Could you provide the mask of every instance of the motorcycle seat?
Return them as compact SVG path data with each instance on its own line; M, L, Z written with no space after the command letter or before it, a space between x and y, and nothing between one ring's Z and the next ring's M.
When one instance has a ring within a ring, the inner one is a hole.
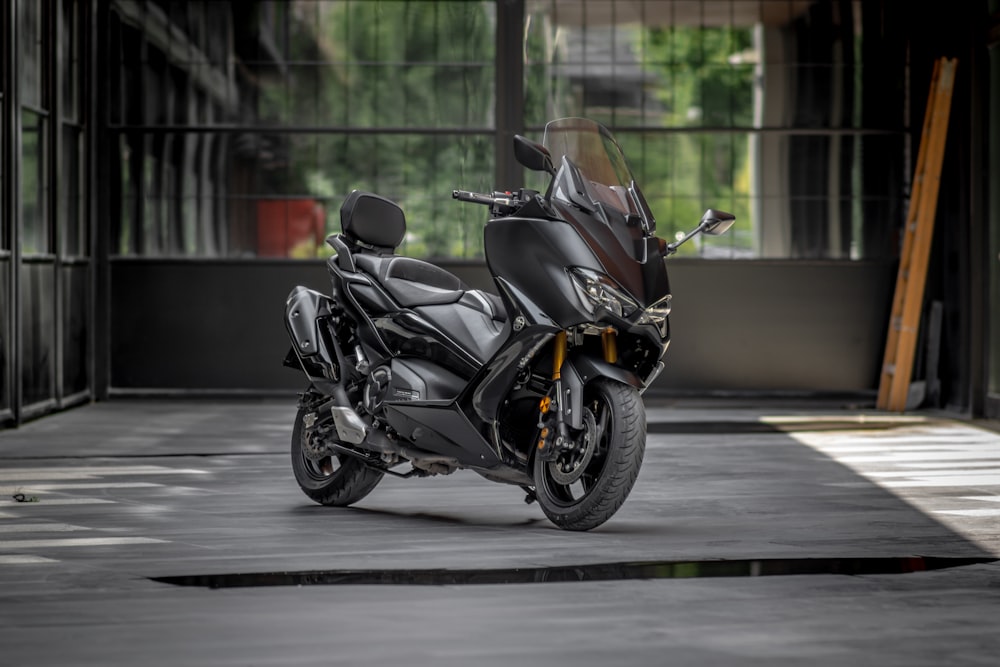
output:
M352 247L352 264L373 278L402 306L408 308L459 303L479 311L496 322L506 322L507 316L500 297L484 291L471 289L455 275L427 261L393 254L405 235L405 217L401 208L390 200L372 193L355 190L347 198L341 208L341 222L348 248Z
M457 277L443 269L427 262L413 258L395 255L384 256L362 252L354 255L357 267L377 280L401 306L408 307L457 303L468 289Z

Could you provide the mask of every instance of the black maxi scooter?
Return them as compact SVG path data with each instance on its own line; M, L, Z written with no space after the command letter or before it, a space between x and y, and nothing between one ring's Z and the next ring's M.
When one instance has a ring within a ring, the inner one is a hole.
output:
M284 320L293 346L284 363L305 373L309 385L301 395L292 435L291 456L295 479L308 497L323 505L346 506L365 498L386 474L404 477L443 474L469 468L489 480L520 486L554 524L566 530L589 530L607 521L623 505L638 475L645 449L646 423L641 394L661 372L669 338L670 291L664 259L696 234L720 235L732 225L734 216L710 208L693 231L671 244L655 236L655 221L616 141L607 129L590 119L570 118L549 122L541 145L516 135L514 153L521 165L552 176L546 193L523 189L515 193L452 192L455 199L490 206L491 217L485 228L486 261L500 296L469 288L455 276L427 262L394 254L406 230L403 211L388 199L368 192L352 191L341 208L342 233L326 239L337 252L327 261L333 289L330 296L299 286L288 296Z

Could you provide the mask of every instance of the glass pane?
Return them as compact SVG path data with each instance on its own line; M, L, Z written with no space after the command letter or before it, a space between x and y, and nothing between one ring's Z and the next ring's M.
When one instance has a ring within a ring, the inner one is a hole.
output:
M138 254L161 255L200 254L197 235L201 213L197 203L205 187L201 177L203 168L202 147L211 143L210 135L192 134L149 134L132 133L118 136L118 151L111 155L112 193L118 209L112 216L112 253L122 255ZM84 223L80 230L86 240L87 227Z
M877 3L827 3L803 1L679 0L567 3L552 0L528 4L525 28L525 125L538 128L553 117L585 115L608 125L624 144L662 230L689 230L706 207L727 208L737 215L738 223L726 237L688 244L682 251L692 255L738 257L882 258L896 255L891 233L901 221L905 129L902 104L885 100L904 100L905 45L882 24ZM881 39L862 41L866 29Z
M111 166L121 174L120 219L115 246L118 254L266 256L309 257L329 255L324 237L339 230L339 206L352 189L371 190L398 202L408 214L409 233L400 251L409 254L481 258L484 209L459 205L450 198L452 189L487 191L493 188L494 135L356 134L252 134L234 136L199 132L121 136L117 162Z
M185 255L200 255L198 234L199 224L198 198L200 182L198 169L202 138L195 134L179 135L176 140L177 148L181 155L178 161L180 168L179 176L178 211L180 218L179 228L181 252Z
M745 134L641 133L619 133L618 137L657 222L657 235L668 238L682 234L696 226L703 212L710 207L728 211L737 216L737 222L727 236L696 240L681 247L680 252L685 255L740 257L753 256L755 246L749 204L749 136Z
M0 11L0 35L4 35L6 37L9 33L7 27L7 11ZM2 70L6 72L6 62L8 55L7 49L3 49L0 52L0 65L3 65ZM0 76L0 103L2 101L6 85L6 76ZM2 105L0 105L0 109L3 109Z
M54 268L50 263L38 264L26 264L21 266L21 309L20 318L22 354L21 381L23 404L28 406L54 397L55 345Z
M8 355L10 351L9 347L12 336L11 326L12 322L12 314L9 310L10 306L10 299L0 299L0 410L10 409L11 405L10 365ZM8 294L8 289L10 285L10 277L11 263L9 259L0 258L0 294Z
M494 68L493 6L489 3L441 2L295 2L289 15L270 14L268 20L287 20L289 60L279 77L273 75L274 64L264 58L269 49L259 44L248 66L261 73L259 89L256 106L259 120L272 122L363 127L488 127L492 120Z
M233 9L228 2L207 1L199 4L204 16L203 20L202 39L199 43L203 46L200 53L195 53L195 60L206 62L206 67L211 67L215 71L231 62L230 45L234 37L240 38L244 36L234 36L232 25ZM276 4L285 4L283 1Z
M147 255L158 255L163 254L165 223L163 216L162 196L163 172L162 168L164 140L163 135L148 135L143 138L143 150L141 154L140 179L143 196L139 203L141 234L141 253Z
M537 126L554 117L583 114L612 125L671 126L729 126L751 122L754 102L753 25L720 27L705 22L700 3L637 2L638 11L617 4L587 3L582 9L558 3L538 3L531 6L526 25L526 123Z
M109 123L114 125L123 124L142 124L144 102L142 54L143 46L141 33L135 27L120 20L117 13L111 12L109 16L108 29L111 53L113 57L109 59L110 69L108 73L109 89ZM117 6L122 10L133 5L126 3Z
M4 198L6 189L5 187L0 186L0 250L6 250L10 248L9 235L9 229ZM6 183L5 178L4 166L6 161L5 156L5 143L4 138L5 132L0 131L0 184ZM5 100L4 95L0 92L0 118L6 118L6 113ZM0 23L0 29L2 29L2 23Z
M112 250L114 254L126 255L135 254L138 234L134 222L142 217L137 212L139 197L136 187L138 180L135 173L136 166L141 154L135 141L136 135L119 135L119 149L111 160L112 173L117 172L120 178L118 216L112 215Z
M116 59L111 80L113 118L122 118L119 149L112 165L113 200L119 204L112 217L112 244L118 254L229 256L313 256L327 252L321 237L337 224L339 204L352 187L389 190L423 208L438 195L446 201L453 187L491 189L493 168L495 9L494 2L311 0L255 3L250 9L230 2L161 3L125 0L114 5L122 21L108 24ZM408 246L444 255L481 256L481 230L465 230L452 239L444 232L426 231L438 223L420 223ZM252 131L151 133L144 126L166 124L204 128L216 123L260 129ZM315 216L324 234L285 233L297 224L313 230ZM450 128L474 131L469 136L440 134ZM420 192L431 185L441 195Z
M50 234L47 202L48 196L48 176L46 154L46 118L41 115L22 109L21 201L22 233L22 252L27 255L50 252Z
M81 118L80 108L81 104L80 91L81 39L82 35L79 17L79 3L75 0L61 0L61 42L59 52L59 66L58 70L62 85L62 101L63 119L76 121Z
M990 218L989 225L990 244L988 252L989 280L989 348L987 352L989 361L988 370L988 392L1000 397L1000 191L996 187L990 189L989 214ZM989 50L990 79L989 102L989 138L988 173L995 174L1000 172L1000 49L994 48Z
M693 228L706 208L724 209L738 216L735 226L724 237L696 240L682 247L680 253L708 257L798 257L860 259L891 258L894 252L893 233L905 205L896 185L901 179L902 138L894 135L840 136L795 136L748 133L635 132L619 131L617 136L657 220L657 233L665 238Z
M705 2L647 0L627 4L551 2L530 3L526 26L526 123L536 125L557 116L580 114L605 118L612 124L664 125L674 127L862 127L863 117L886 115L885 94L897 93L905 71L905 48L873 51L871 64L863 68L864 54L876 47L861 40L869 24L874 35L883 32L877 3L845 2L838 3L725 0ZM894 124L902 129L901 105L891 105Z
M6 250L10 248L9 237L9 229L5 203L5 187L0 186L0 250ZM7 114L5 92L6 77L0 74L0 122L6 123ZM4 169L4 165L6 161L5 144L5 131L0 130L0 184L6 183ZM0 385L4 385L6 381L6 369L4 351L0 349ZM0 11L0 34L5 36L9 34L7 28L7 11ZM0 336L5 340L9 340L9 335L4 325L6 321L0 311ZM0 68L6 71L7 49L3 48L0 54ZM0 409L4 409L7 405L5 401L6 395L4 387L0 386ZM5 268L0 268L0 273L4 272ZM0 342L1 349L5 344ZM7 294L5 290L0 293Z
M46 9L47 3L30 0L18 0L17 5L18 36L21 49L19 68L20 72L20 92L22 104L38 109L46 109L48 101L44 76L47 50Z
M248 185L245 192L230 201L231 254L249 253L267 256L327 256L330 251L322 241L329 233L340 232L339 211L341 202L354 188L376 192L399 203L407 214L408 233L400 251L405 254L475 258L482 256L483 210L456 205L449 195L453 189L490 190L493 176L493 136L460 135L300 135L285 136L282 150L288 157L287 162L271 163L261 157L271 154L249 153L233 165L240 182Z
M72 265L63 268L63 286L64 300L62 317L63 323L63 357L62 366L63 396L70 395L86 391L89 387L88 354L88 324L87 320L90 271L88 265Z
M136 92L143 96L138 102L142 110L141 123L148 125L161 125L169 123L168 110L169 80L165 73L166 65L165 56L162 52L155 49L148 49L137 80Z
M63 137L61 147L62 154L59 161L60 183L58 190L58 221L61 231L61 253L66 256L78 256L88 254L87 249L88 240L85 227L86 215L82 184L81 152L82 142L82 131L76 126L64 125L62 129Z

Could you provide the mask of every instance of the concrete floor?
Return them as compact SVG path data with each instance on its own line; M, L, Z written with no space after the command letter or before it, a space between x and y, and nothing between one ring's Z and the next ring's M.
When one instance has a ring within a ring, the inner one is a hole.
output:
M470 472L429 479L387 479L356 508L332 509L310 504L291 478L287 452L293 402L114 401L55 415L0 434L0 665L506 665L997 665L1000 654L1000 562L906 574L777 576L475 585L376 585L181 587L151 580L156 577L339 570L501 569L644 561L936 557L1000 558L1000 435L968 424L925 416L896 417L847 409L757 408L721 403L650 403L646 461L630 500L609 523L587 534L557 531L517 488L490 483Z

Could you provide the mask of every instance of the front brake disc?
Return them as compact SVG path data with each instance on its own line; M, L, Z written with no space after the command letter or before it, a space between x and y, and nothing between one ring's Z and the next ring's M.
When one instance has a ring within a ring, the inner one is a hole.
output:
M596 420L590 408L584 410L583 415L584 429L572 448L558 456L556 460L548 464L549 473L555 482L562 485L570 485L579 479L589 464L596 448L598 437Z

